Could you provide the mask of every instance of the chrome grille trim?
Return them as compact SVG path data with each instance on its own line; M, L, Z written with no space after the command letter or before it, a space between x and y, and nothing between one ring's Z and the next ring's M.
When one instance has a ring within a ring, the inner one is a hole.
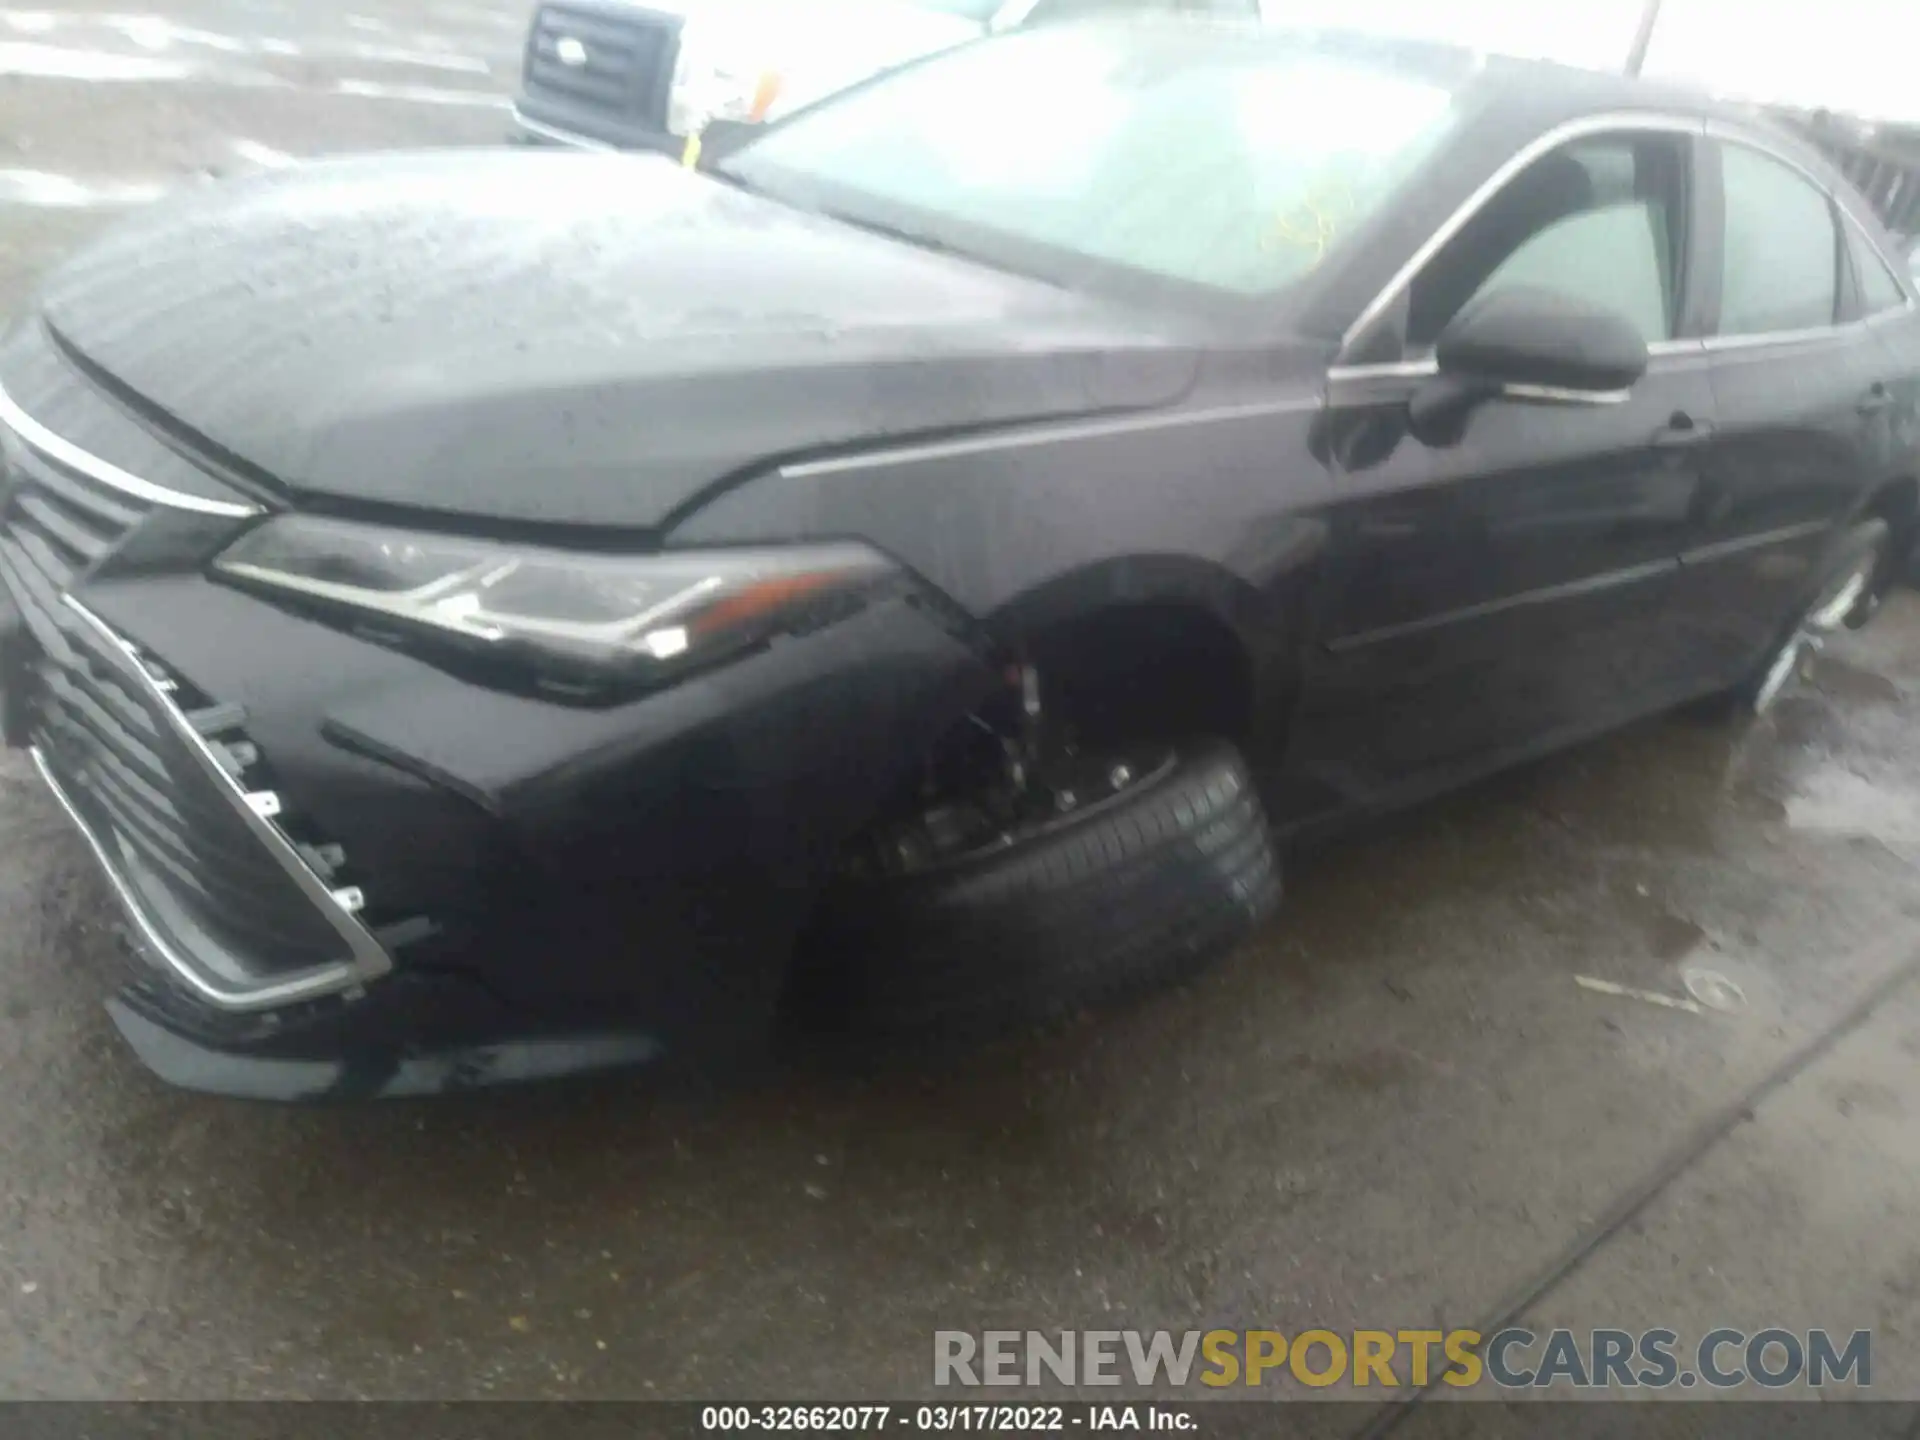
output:
M230 518L247 518L261 513L261 508L250 503L225 501L187 494L143 479L84 450L46 428L23 411L5 390L0 388L0 423L23 444L53 463L59 464L103 485L150 504Z
M62 603L96 635L103 655L125 683L135 688L205 774L208 781L343 942L349 958L241 988L211 975L169 943L124 874L110 837L101 835L63 788L37 746L33 752L36 766L65 810L88 841L128 915L156 955L196 994L216 1008L238 1012L255 1011L355 990L392 970L391 957L350 906L359 894L330 888L274 820L251 805L246 791L168 691L155 681L135 648L81 602L67 594Z
M393 968L388 953L358 914L366 898L339 876L337 845L303 846L280 813L277 795L250 792L243 778L259 754L244 737L230 750L218 735L229 710L238 726L244 713L217 705L189 714L183 686L69 592L141 524L163 508L243 520L262 511L250 503L210 499L146 481L78 447L29 416L0 388L0 438L11 474L0 490L0 598L10 593L45 659L36 671L47 706L31 748L36 768L88 844L149 955L190 993L217 1010L255 1012L356 990ZM253 968L248 936L283 940L285 969L269 974ZM235 927L205 936L220 949L203 955L175 921L201 926L194 909Z
M89 847L115 894L123 910L139 932L144 943L156 957L185 979L197 974L190 962L176 951L161 930L150 921L137 894L121 874L120 862L60 783L38 745L29 748L30 756L43 782Z

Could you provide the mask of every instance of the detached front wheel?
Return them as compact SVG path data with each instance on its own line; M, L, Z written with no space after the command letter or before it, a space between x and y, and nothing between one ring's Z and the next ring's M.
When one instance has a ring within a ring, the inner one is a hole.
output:
M1016 817L943 809L879 831L827 900L809 940L805 1010L820 1024L865 1033L982 1032L1049 1018L1178 980L1232 947L1278 906L1281 880L1264 813L1244 763L1232 745L1204 741L1186 748L1146 747L1076 760L1065 775L1049 776L1049 805Z

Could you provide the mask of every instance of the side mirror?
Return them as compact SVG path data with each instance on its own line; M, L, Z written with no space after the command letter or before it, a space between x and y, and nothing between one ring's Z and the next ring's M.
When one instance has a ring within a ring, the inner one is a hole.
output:
M1480 403L1498 397L1537 403L1581 405L1618 403L1645 372L1649 358L1643 337L1623 316L1555 292L1519 287L1500 289L1467 306L1448 326L1435 345L1436 378L1409 402L1413 433L1430 443L1451 443L1469 412Z

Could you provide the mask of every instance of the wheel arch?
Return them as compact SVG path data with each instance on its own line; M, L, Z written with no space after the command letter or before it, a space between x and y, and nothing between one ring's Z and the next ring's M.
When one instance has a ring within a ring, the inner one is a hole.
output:
M1044 690L1061 698L1071 718L1084 724L1100 718L1139 731L1206 733L1234 742L1257 763L1262 753L1276 749L1303 673L1311 566L1290 566L1260 586L1220 564L1180 555L1144 555L1110 559L1063 574L1012 598L984 621L997 643L1037 664ZM1088 714L1089 704L1105 715Z
M1854 518L1860 520L1877 517L1885 520L1894 532L1894 544L1882 582L1883 586L1897 574L1913 550L1916 535L1920 533L1920 483L1914 476L1899 476L1884 482L1868 494Z

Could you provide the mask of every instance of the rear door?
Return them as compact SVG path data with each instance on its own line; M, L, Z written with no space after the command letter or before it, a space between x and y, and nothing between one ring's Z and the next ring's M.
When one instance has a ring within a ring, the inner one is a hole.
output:
M1866 409L1872 422L1867 437L1866 460L1870 470L1870 483L1876 490L1889 481L1912 480L1920 470L1920 312L1910 292L1911 281L1904 277L1904 257L1892 249L1887 250L1841 207L1849 247L1857 317L1870 335L1879 366L1876 385L1884 388L1870 391Z
M1885 426L1887 358L1867 326L1852 317L1852 279L1842 218L1820 179L1785 154L1728 133L1703 141L1702 181L1715 208L1707 239L1714 295L1706 344L1718 417L1717 436L1703 451L1702 487L1678 575L1674 621L1658 656L1670 680L1697 689L1734 682L1755 665L1801 603L1833 527L1862 494L1874 470L1875 435Z

